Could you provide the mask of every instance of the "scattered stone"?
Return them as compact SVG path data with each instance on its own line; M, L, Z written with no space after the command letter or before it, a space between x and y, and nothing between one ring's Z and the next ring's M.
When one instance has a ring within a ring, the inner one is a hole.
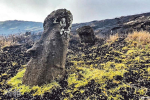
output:
M62 79L65 73L65 68L66 56L69 39L69 34L71 29L73 18L71 12L65 9L59 9L55 11L54 11L49 15L46 18L43 25L44 27L44 31L39 41L35 43L31 49L27 50L27 54L28 52L30 54L32 58L30 60L27 65L27 68L25 74L23 78L23 84L30 85L30 86L37 85L41 85L47 83L49 83L56 78L61 79Z

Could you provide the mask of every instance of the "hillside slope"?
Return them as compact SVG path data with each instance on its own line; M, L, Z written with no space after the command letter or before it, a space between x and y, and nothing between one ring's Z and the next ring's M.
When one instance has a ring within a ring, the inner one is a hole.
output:
M21 49L21 46L17 47L5 47L1 53L0 58L0 64L4 66L1 67L0 78L0 84L2 88L0 90L2 95L1 98L4 99L9 99L13 98L20 99L45 100L49 99L56 100L131 100L131 99L135 100L139 100L139 98L144 97L150 96L150 44L150 40L147 38L150 38L150 34L146 32L134 32L133 34L129 34L127 38L122 38L115 36L106 42L102 43L97 41L95 45L88 45L81 44L77 38L71 38L68 52L67 56L66 71L67 73L63 80L59 82L57 80L51 83L40 87L36 86L31 87L23 85L21 81L26 68L23 64L29 60L29 56L25 54L25 49ZM21 95L11 95L16 93L17 90L21 92ZM3 92L7 91L9 90L8 94L3 95ZM28 47L27 45L24 47Z
M135 30L145 30L150 31L150 13L145 13L141 14L127 16L123 16L118 18L110 19L95 21L88 22L84 23L77 23L72 25L72 30L70 31L74 34L76 34L76 29L83 26L87 25L91 26L94 30L96 34L97 35L103 37L108 36L108 35L117 33L124 34L131 32ZM39 22L21 21L13 20L15 21L8 21L0 22L0 35L6 35L18 33L25 33L26 31L39 32L43 31L43 23Z
M41 22L37 22L25 21L11 20L13 21L1 21L0 24L0 35L7 35L20 33L24 33L29 31L34 32L39 32L43 31L43 24Z
M72 28L72 32L75 33L75 30L80 27L83 26L87 25L91 26L94 30L96 34L97 35L103 37L109 36L111 34L117 34L115 33L124 34L131 33L136 30L140 31L141 30L145 30L150 32L150 13L144 13L142 14L133 15L127 16L122 16L118 18L110 19L95 21L84 23L74 24Z

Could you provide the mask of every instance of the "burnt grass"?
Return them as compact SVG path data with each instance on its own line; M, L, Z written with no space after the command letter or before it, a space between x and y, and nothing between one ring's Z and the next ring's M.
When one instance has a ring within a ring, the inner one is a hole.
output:
M63 91L67 88L68 88L68 84L66 80L68 78L68 74L67 73L63 80L59 82L59 83L62 88L58 88L54 90L52 90L52 93L46 92L42 97L37 95L33 97L30 93L25 93L24 95L20 95L17 97L13 95L5 94L4 96L3 91L11 88L12 87L8 85L7 86L6 81L17 74L18 70L30 60L30 55L26 54L26 50L32 47L32 45L26 44L21 44L23 45L12 46L3 48L0 53L0 76L1 74L0 81L0 97L2 100L6 99L7 100L11 99L26 100L31 100L29 99L36 100L61 100L62 98L69 97L69 94L65 93L66 94L62 94ZM82 59L87 63L85 64L88 65L95 64L100 67L98 68L104 67L99 64L104 63L105 63L112 60L117 63L122 63L122 59L114 59L114 56L117 57L121 56L121 54L117 52L109 52L114 48L119 51L120 50L124 47L128 45L128 43L123 39L125 38L118 38L116 41L108 45L102 45L104 44L104 40L99 40L94 44L95 48L91 49L93 46L93 44L81 44L78 40L74 39L70 39L69 51L67 55L66 65L66 69L70 69L70 65L71 66L75 65L70 61L69 55L73 55L77 57L72 59L72 60L76 61L80 61L81 59L81 55L80 53L84 53L85 55ZM125 83L129 83L132 82L136 86L132 87L126 88L126 91L123 87L119 92L119 96L120 94L124 99L125 100L133 99L134 100L139 100L140 95L133 93L135 92L135 88L136 87L139 87L143 86L149 88L149 89L146 94L150 97L150 86L148 81L143 81L138 83L138 81L137 81L140 77L139 73L135 73L131 70L129 70L126 74L125 72L125 77L119 76L115 76L114 79L117 80L124 81ZM89 97L90 100L107 100L108 98L107 96L103 94L102 90L97 87L100 87L100 84L96 84L95 80L91 80L86 86L82 87L79 88L82 89L86 89L83 94L79 91L75 91L73 94L73 98L70 100L83 100L86 98L84 97ZM112 83L112 81L111 80L106 83L107 84L105 88L108 89L119 86L117 85L119 84ZM141 64L141 67L147 67L143 64ZM99 60L96 60L97 57L99 57ZM90 61L89 63L85 61ZM101 96L98 94L102 94ZM116 95L118 94L114 94L112 95ZM150 61L147 62L150 63Z

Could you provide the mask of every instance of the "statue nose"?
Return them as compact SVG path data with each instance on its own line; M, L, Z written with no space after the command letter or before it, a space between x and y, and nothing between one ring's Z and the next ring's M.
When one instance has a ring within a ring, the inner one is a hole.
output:
M66 19L64 18L62 18L60 22L60 24L62 28L66 27Z

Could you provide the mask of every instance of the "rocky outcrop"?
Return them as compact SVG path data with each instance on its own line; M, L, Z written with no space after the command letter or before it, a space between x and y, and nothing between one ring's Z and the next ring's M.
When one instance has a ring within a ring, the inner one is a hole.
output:
M34 85L41 85L45 83L49 83L50 82L56 78L61 79L65 73L65 66L66 56L69 38L69 34L70 32L73 19L71 12L65 9L59 9L55 11L54 11L49 15L46 18L43 25L44 29L44 31L39 41L34 44L32 48L27 51L32 57L30 61L28 62L27 67L25 74L23 78L23 82L24 84L33 86Z
M89 26L84 26L82 27L77 29L77 32L80 38L82 44L83 43L94 43L95 41L95 35L93 29Z

